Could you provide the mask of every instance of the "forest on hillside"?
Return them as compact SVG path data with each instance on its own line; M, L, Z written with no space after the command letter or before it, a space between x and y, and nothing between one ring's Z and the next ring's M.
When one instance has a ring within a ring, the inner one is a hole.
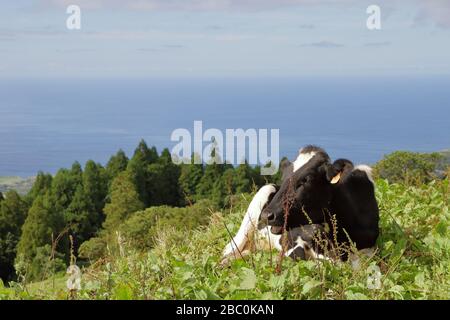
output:
M47 173L39 172L30 191L24 196L13 190L0 196L0 278L5 282L17 279L18 273L29 281L44 280L50 272L65 270L73 255L80 263L86 262L86 258L100 257L106 248L107 239L134 213L140 211L133 219L138 220L140 215L147 213L150 219L146 224L150 224L149 229L154 228L151 221L175 227L193 227L205 222L205 208L222 208L230 205L234 194L247 193L269 182L273 182L278 177L265 177L260 175L260 166L252 167L245 162L236 167L228 164L192 164L174 165L168 148L159 153L155 147L148 147L145 141L141 141L130 159L121 149L111 157L105 167L93 161L87 161L84 168L76 161L70 169L62 168L53 176ZM165 210L156 210L155 214L148 213L144 209L162 206L168 206ZM133 232L133 222L127 222L127 231ZM53 257L51 269L49 262L49 257ZM210 155L214 158L214 149Z

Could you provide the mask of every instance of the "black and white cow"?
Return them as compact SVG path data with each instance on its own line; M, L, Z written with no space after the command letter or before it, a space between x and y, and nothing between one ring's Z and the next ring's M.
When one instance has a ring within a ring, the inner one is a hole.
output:
M288 234L288 245L285 249L286 256L300 259L311 258L325 258L316 242L317 236L325 233L323 223L337 226L337 230L327 230L326 237L331 240L337 235L338 245L348 245L349 241L353 242L359 250L374 247L378 234L378 223L379 215L370 168L366 166L355 166L348 160L341 159L332 163L328 155L323 149L313 146L307 146L301 150L295 162L282 162L282 180L279 190L273 185L265 186L259 190L253 199L247 211L238 233L227 246L223 253L224 261L244 255L256 249L273 249L282 250L282 234L285 227ZM289 213L285 222L285 212ZM333 223L332 216L337 223Z
M282 232L285 222L285 214L288 210L287 229L305 225L323 223L325 215L325 209L328 208L332 198L332 188L333 178L339 173L334 170L328 155L323 149L313 146L308 146L300 150L298 157L292 164L282 163L282 181L279 189L268 204L264 209L261 215L261 220L268 222L273 233L278 234Z
M291 211L294 212L298 205L307 207L309 212L313 212L312 224L306 219L293 214L289 217L287 228L290 234L288 234L289 244L285 255L297 258L301 257L324 258L317 250L312 250L315 246L312 242L315 233L323 228L321 224L324 220L323 208L331 201L331 196L323 197L331 192L330 182L322 181L315 176L325 173L324 169L330 164L330 159L324 150L313 146L307 146L300 151L296 160L292 163L286 161L282 163L283 176L281 186L278 190L275 185L267 185L261 188L251 201L237 234L223 251L223 262L246 255L255 249L270 250L274 248L280 251L282 250L282 234L284 218L280 220L276 219L270 220L261 213L268 205L275 209L274 216L282 218L284 213L281 195L293 189L291 185L294 180L302 181L307 178L308 184L299 191L299 201L292 206ZM280 202L280 207L271 206L272 202ZM273 211L264 210L266 214Z

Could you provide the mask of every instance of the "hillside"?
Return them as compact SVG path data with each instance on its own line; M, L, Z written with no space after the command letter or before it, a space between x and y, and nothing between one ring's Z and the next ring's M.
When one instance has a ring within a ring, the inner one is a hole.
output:
M31 188L34 183L35 179L35 177L26 178L14 177L0 177L0 192L5 192L9 190L16 190L19 194L23 195L27 193Z
M349 263L333 264L329 262L311 261L294 262L284 258L281 274L276 274L275 269L278 258L278 253L259 252L243 261L236 261L228 268L221 268L218 264L221 252L229 238L227 227L233 234L237 230L251 195L242 195L240 201L231 209L211 215L209 225L192 231L179 231L165 229L156 235L156 247L148 252L138 252L129 246L127 241L121 240L117 252L113 252L83 271L82 289L75 297L79 299L450 299L450 191L448 181L436 182L418 187L409 187L380 180L377 183L377 196L381 211L381 235L378 242L378 250L375 257L362 263L358 271L353 271ZM28 294L19 283L11 289L0 291L0 297L7 298L17 297L39 299L67 298L67 292L58 284L53 291L52 281L32 285ZM368 277L376 265L381 272L379 289L370 289ZM63 279L59 278L56 283L62 284Z
M444 168L450 166L450 149L448 150L441 151L439 152L443 157L442 164Z

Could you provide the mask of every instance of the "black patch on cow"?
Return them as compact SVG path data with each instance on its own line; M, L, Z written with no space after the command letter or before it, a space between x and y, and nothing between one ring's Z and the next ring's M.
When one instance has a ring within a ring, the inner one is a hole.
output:
M379 234L379 210L375 195L374 185L367 175L366 171L358 170L354 170L353 165L349 160L340 159L338 164L343 170L343 174L339 183L333 186L333 195L330 208L330 213L336 216L337 224L337 240L340 245L348 245L349 241L348 236L354 242L358 250L374 247ZM330 223L330 215L327 215L326 221Z

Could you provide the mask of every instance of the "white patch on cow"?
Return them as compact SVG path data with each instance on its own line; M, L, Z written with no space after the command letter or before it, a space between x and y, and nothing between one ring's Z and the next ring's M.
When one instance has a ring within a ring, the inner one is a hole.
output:
M231 242L226 246L223 252L223 256L226 257L234 254L237 257L239 257L239 253L242 252L252 238L257 227L259 217L264 207L268 201L271 194L277 191L274 185L266 185L261 188L254 197L251 202L249 206L242 222L240 228L238 232Z
M299 247L304 249L305 247L306 242L299 236L296 240L295 243L296 245L294 247L290 249L286 252L285 256L289 257L298 247L299 249Z
M317 252L310 248L305 253L311 258L309 259L318 260L333 261L332 259L321 254L318 254Z
M357 170L365 172L368 178L374 186L375 184L373 178L372 172L372 168L367 165L359 165L354 167L353 171Z
M267 227L258 231L257 244L257 249L267 251L275 249L278 251L282 251L283 250L281 242L283 235L276 235L272 233L270 227ZM296 249L300 248L304 249L308 245L299 235L295 241L295 246L286 251L284 255L288 258ZM311 259L326 260L330 261L330 259L321 254L319 254L309 247L308 249L305 249L305 254L311 258Z
M256 242L257 249L264 250L268 251L274 249L281 251L282 249L281 243L281 239L282 235L277 235L272 233L270 228L272 227L268 226L258 231Z
M295 172L298 170L310 161L316 154L314 151L309 153L302 153L302 150L300 150L300 153L297 158L293 163L293 172Z

